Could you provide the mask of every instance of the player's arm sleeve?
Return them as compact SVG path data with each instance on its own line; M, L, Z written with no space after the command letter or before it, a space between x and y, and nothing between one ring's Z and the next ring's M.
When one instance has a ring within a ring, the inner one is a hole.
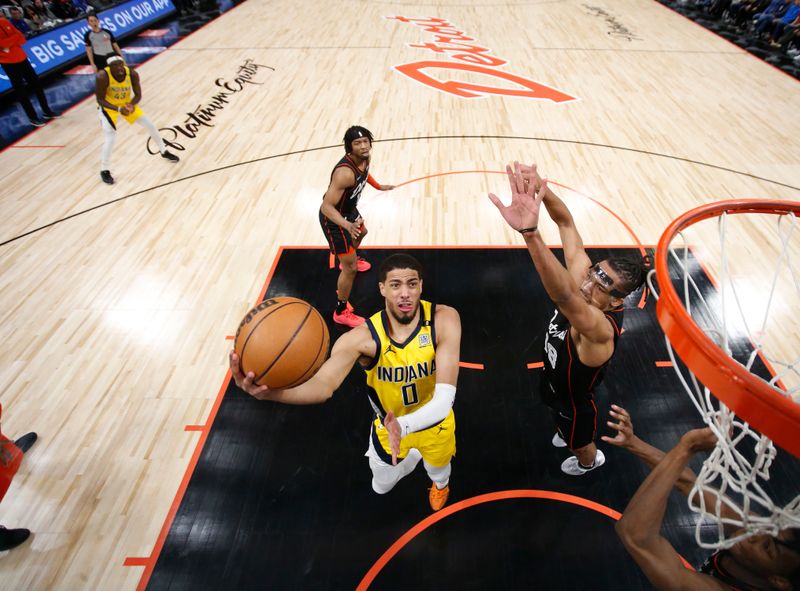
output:
M378 190L382 190L382 185L377 181L373 178L371 174L369 174L367 178L367 182L374 188Z
M434 390L434 394L431 400L426 404L412 413L402 416L397 419L401 429L401 436L405 436L411 433L427 429L437 424L446 418L454 403L456 391L456 386L449 384L437 383Z
M435 319L437 335L436 353L437 381L432 399L418 410L398 418L402 436L432 427L446 418L454 403L456 391L460 350L461 325L458 313L455 309L447 306L436 306Z

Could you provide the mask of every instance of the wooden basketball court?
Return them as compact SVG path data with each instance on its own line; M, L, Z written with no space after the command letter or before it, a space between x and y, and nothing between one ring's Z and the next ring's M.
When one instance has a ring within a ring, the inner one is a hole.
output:
M11 438L35 429L40 435L0 507L0 524L32 529L33 539L0 558L0 578L7 589L136 589L147 585L165 541L201 454L228 386L227 356L238 321L260 297L286 248L305 247L311 254L326 245L316 215L347 126L361 123L376 135L371 172L381 182L399 185L392 193L368 190L359 204L371 232L363 245L374 249L482 247L517 250L522 240L503 223L486 194L508 195L503 166L511 160L536 161L572 210L587 246L651 250L672 218L699 205L728 198L800 200L799 82L652 0L485 2L247 1L140 67L144 110L182 159L176 166L148 153L146 131L121 124L110 167L118 183L107 187L98 177L102 135L93 99L3 152L0 231L1 309L0 395L4 410L3 432ZM591 500L606 480L625 479L620 495L605 500L619 513L645 473L632 462L609 463L587 489L552 474L547 487ZM406 532L427 515L420 492L407 486L389 500L362 492L379 519L393 519L394 507L419 506L413 519L399 510L391 528ZM447 290L479 298L490 261L471 251L472 263L462 274L445 274ZM276 451L299 466L346 466L364 480L369 470L358 453L327 458L281 447ZM779 306L783 335L774 346L796 358L800 347L796 300ZM755 273L764 266L763 235L755 232L731 251L738 261L752 265L754 293L763 287ZM311 275L334 284L335 271L297 263L270 286L286 294ZM302 586L302 546L297 562L271 580L236 579L241 588ZM651 411L640 423L642 436L663 434L671 419ZM334 415L351 431L359 449L366 440L364 416ZM314 571L313 588L352 588L351 579ZM375 304L374 279L357 282L353 298L366 306ZM479 433L459 430L460 454L477 456ZM462 313L465 334L475 344L465 362L483 363L481 343ZM776 486L797 491L796 465L790 465ZM527 281L536 276L532 265L523 259L516 272ZM560 246L554 224L544 224L547 243ZM529 453L554 455L542 436ZM663 349L663 334L651 326L649 344ZM207 478L225 480L224 461ZM669 447L683 431L653 442ZM541 327L519 325L517 331L537 335ZM257 416L280 410L262 402ZM209 518L206 527L238 528ZM493 573L474 588L492 588ZM458 523L455 531L470 536L469 524ZM388 548L371 548L373 563ZM453 479L471 479L455 465ZM493 492L459 484L476 495ZM456 402L466 416L470 398ZM678 386L663 396L685 397ZM492 385L478 379L474 392ZM326 415L327 406L304 411ZM319 309L329 319L323 293ZM376 577L373 588L391 588ZM485 311L477 306L472 327ZM490 519L513 519L514 511ZM469 576L481 577L473 562Z

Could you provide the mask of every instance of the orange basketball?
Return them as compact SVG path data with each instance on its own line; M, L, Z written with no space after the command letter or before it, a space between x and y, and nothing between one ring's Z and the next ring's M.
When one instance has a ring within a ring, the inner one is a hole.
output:
M328 355L329 335L327 326L319 312L307 302L293 297L274 297L263 301L247 313L237 329L234 346L244 373L254 372L257 385L266 385L273 390L297 386L311 378L323 363Z

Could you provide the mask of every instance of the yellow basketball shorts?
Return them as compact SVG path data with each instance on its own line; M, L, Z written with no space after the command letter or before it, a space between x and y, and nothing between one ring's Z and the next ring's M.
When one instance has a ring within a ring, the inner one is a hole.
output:
M446 418L436 425L428 429L410 434L401 439L400 449L398 460L405 458L411 448L416 448L427 463L435 467L443 467L449 463L456 452L455 428L456 428L454 413L452 408ZM388 432L378 417L373 424L372 436L375 450L384 462L391 465L391 450L388 439Z
M129 124L133 124L138 119L144 115L143 110L136 104L134 110L130 115L124 115L116 110L112 110L101 107L103 114L110 122L115 129L117 124L118 118L121 117L125 119Z

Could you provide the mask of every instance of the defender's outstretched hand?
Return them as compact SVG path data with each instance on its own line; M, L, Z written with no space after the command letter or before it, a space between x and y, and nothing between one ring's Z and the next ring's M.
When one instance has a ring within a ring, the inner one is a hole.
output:
M600 438L607 443L621 447L629 447L635 436L630 415L626 409L618 405L612 404L609 414L617 422L607 421L607 425L616 430L616 434L613 438L605 435Z
M529 166L521 163L520 169L522 173L524 179L528 182L533 181L534 185L534 189L538 191L543 181L542 177L538 174L537 165L535 163Z
M511 204L505 207L498 197L490 192L489 198L499 211L510 227L517 231L537 228L541 204L547 190L546 180L542 180L537 189L536 182L527 181L531 176L531 170L535 170L535 164L530 168L525 167L527 172L523 172L523 167L515 160L513 171L511 165L505 166L511 191Z

